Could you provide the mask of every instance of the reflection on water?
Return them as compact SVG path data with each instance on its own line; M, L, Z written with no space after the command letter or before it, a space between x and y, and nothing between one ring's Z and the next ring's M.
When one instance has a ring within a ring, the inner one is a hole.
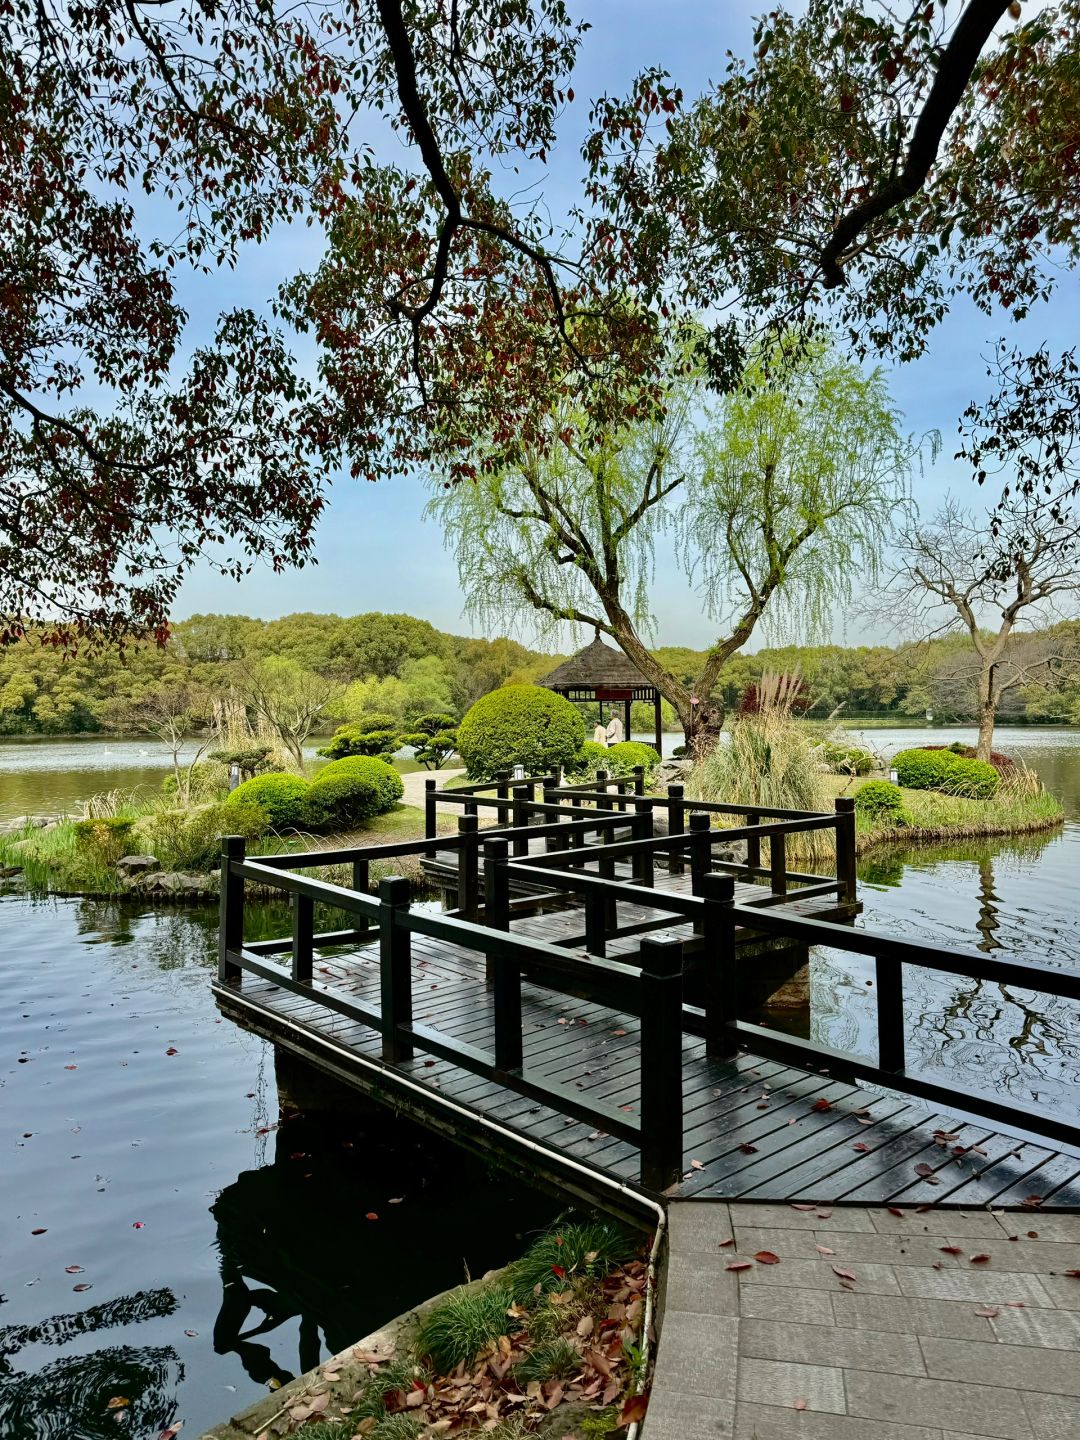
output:
M996 743L1038 769L1047 784L1062 799L1070 819L1063 829L1028 835L924 847L894 847L865 858L859 868L864 913L858 924L897 936L1006 953L1072 972L1080 968L1080 908L1077 887L1080 865L1080 735L1023 731L1021 744L1013 730ZM973 1089L990 1089L1024 1103L1077 1112L1080 1075L1080 1006L1031 990L904 966L908 1065L939 1081ZM874 1057L876 1016L872 960L822 950L811 957L811 1027L815 1039ZM941 735L904 732L868 732L867 737L886 753Z
M489 1171L481 1162L388 1113L280 1119L271 1048L218 1017L208 989L216 944L211 909L146 911L103 903L9 896L0 898L0 930L16 940L1 957L5 1003L0 1009L0 1130L5 1148L0 1244L4 1262L0 1303L0 1434L7 1440L98 1440L123 1434L149 1440L180 1419L193 1436L263 1396L270 1379L287 1380L432 1294L519 1254L523 1235L550 1222L560 1207L548 1195ZM283 923L254 908L253 931Z

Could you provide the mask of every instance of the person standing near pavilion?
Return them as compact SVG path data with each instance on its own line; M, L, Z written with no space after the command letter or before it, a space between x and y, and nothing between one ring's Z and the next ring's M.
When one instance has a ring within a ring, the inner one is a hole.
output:
M593 742L606 748L608 744L608 729L603 723L602 718L599 717L594 728Z
M613 713L606 729L606 744L611 746L622 743L625 737L623 723L617 713Z

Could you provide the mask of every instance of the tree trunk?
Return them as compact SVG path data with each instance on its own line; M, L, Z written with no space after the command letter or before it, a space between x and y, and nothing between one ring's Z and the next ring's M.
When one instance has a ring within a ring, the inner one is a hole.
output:
M997 696L994 685L994 665L988 664L983 667L979 682L979 733L975 757L989 763L991 755L996 715Z

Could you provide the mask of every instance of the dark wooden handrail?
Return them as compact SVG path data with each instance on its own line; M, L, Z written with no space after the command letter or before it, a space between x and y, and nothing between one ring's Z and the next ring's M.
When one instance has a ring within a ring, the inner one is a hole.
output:
M382 1036L382 1064L392 1068L411 1060L417 1049L489 1079L640 1147L642 1183L662 1191L679 1175L682 1159L682 1039L684 1018L681 943L644 940L637 955L620 961L582 959L545 942L501 929L478 925L467 919L411 909L409 881L397 876L381 880L378 898L247 858L242 837L224 837L222 843L218 984L239 987L245 971L374 1029ZM579 994L640 1019L640 1116L584 1095L525 1066L520 988L523 975L553 989ZM414 1019L411 944L414 933L439 939L486 957L493 986L494 1052L484 1051ZM314 949L357 932L314 933L314 905L332 906L378 926L381 997L377 1008L314 979ZM244 945L244 886L248 881L280 889L292 898L292 937ZM289 954L290 966L265 964L263 957ZM499 857L505 859L507 842L501 839Z

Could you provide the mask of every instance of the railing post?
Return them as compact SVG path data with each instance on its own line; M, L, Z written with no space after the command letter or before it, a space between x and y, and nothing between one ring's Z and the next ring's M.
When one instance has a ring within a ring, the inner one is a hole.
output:
M530 786L520 785L513 788L512 828L516 831L525 828L529 823L529 816L528 805L532 797ZM513 842L513 854L517 857L528 855L529 850L528 837L515 835Z
M546 782L541 793L542 802L545 806L558 804L552 784ZM549 835L545 837L544 846L545 853L550 853L553 847L552 843L553 837ZM544 813L542 819L545 826L553 819L557 822L560 817L551 817Z
M701 895L701 878L711 870L711 819L707 812L693 812L689 818L689 831L691 836L690 853L691 888L694 895Z
M458 823L459 846L458 855L458 909L463 918L475 921L479 896L478 873L478 817L474 814L467 814L460 817Z
M747 862L748 868L761 868L761 844L760 835L747 836ZM747 828L757 827L760 823L761 818L759 814L754 813L746 817ZM748 876L747 878L756 881L757 876Z
M786 865L786 834L781 831L772 834L769 838L770 866L770 883L772 893L776 895L787 895L788 885Z
M309 984L312 978L313 968L314 905L310 897L294 892L292 896L292 979Z
M521 974L509 937L505 948L488 956L488 968L492 970L495 1065L498 1072L520 1072L523 1064L523 1049L521 995Z
M410 901L410 882L402 877L389 877L380 880L379 895L381 1010L383 1030L382 1057L388 1063L396 1063L413 1058L413 1044L399 1033L399 1026L412 1021L411 933L397 922L399 914L408 910Z
M370 867L367 859L355 859L352 863L352 883L351 888L358 893L368 894L370 889ZM360 931L365 931L369 929L369 919L365 916L354 916L352 927Z
M737 954L735 942L734 892L735 882L732 876L714 873L703 876L702 891L704 915L703 927L704 989L707 1054L728 1055L737 1048L737 1036L731 1025L738 1017L738 997Z
M835 802L837 824L836 829L836 868L838 897L840 901L853 904L857 898L856 841L856 823L855 802L853 797L838 797Z
M437 830L436 792L438 782L428 777L425 781L425 838L431 839L436 837Z
M606 940L608 913L608 901L603 892L590 887L584 894L586 949L588 953L602 958L606 957Z
M633 883L649 888L654 886L654 852L650 849L632 852L631 869ZM653 811L648 801L639 799L634 802L634 838L638 840L653 840Z
M484 865L485 921L487 928L508 932L510 928L510 902L509 877L507 868L509 849L506 839L492 839L484 843ZM497 974L497 967L493 957L488 955L485 967L487 983L494 984Z
M669 785L667 793L668 831L671 837L685 832L684 785L675 783ZM684 859L681 847L670 849L668 857L668 869L671 874L684 874Z
M496 773L496 798L503 801L507 801L509 797L509 789L510 771L503 770ZM497 806L496 811L499 826L505 826L510 806Z
M878 1065L882 1071L900 1073L905 1070L905 1046L902 962L890 957L876 956L877 1021L878 1035Z
M640 1096L641 1182L652 1191L664 1191L681 1174L683 1135L682 1020L683 980L682 944L676 940L663 942L646 939L641 944L640 1014L641 1086Z
M645 791L645 768L641 765L633 766L634 788L634 793L639 797L644 795Z
M222 836L221 851L219 922L218 981L223 982L239 979L242 973L241 966L229 957L243 949L244 923L245 883L242 876L233 875L232 862L242 863L245 859L246 843L244 836Z

